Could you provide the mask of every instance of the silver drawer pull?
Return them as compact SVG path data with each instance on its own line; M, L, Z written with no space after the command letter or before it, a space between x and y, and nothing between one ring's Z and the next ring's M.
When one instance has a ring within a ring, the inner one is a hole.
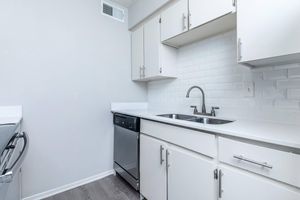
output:
M274 167L270 165L266 162L259 162L246 158L241 155L235 155L232 157L241 161L243 161L257 165L267 168L271 169Z

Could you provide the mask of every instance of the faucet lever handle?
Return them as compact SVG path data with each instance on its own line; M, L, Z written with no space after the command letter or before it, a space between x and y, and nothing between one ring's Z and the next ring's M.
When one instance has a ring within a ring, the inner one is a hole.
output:
M189 107L194 109L194 113L197 113L198 111L197 106L193 106L193 105Z
M216 111L215 110L221 109L218 107L212 107L211 112L211 116L215 116L214 117L216 116Z

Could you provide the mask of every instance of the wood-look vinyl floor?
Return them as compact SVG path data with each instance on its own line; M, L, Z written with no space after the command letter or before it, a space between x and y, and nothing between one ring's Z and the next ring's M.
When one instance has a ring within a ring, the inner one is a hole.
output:
M121 178L117 176L112 175L105 178L95 182L85 185L79 187L62 193L56 195L45 199L43 200L139 200L139 194L134 190L125 182Z

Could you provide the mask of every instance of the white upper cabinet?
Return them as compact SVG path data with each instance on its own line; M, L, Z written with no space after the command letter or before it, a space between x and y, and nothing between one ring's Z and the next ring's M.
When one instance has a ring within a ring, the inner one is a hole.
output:
M238 62L248 64L254 66L261 66L273 64L283 64L295 62L300 62L300 0L288 0L290 1L282 0L239 0L237 3L237 18L238 52Z
M145 51L145 72L146 78L152 77L160 73L160 61L159 63L160 57L160 44L161 46L160 37L160 26L159 22L160 18L161 17L157 16L150 21L144 25L144 35L145 41L144 39Z
M144 60L144 44L143 27L140 28L136 30L137 31L132 32L132 36L131 40L132 44L131 48L132 52L132 60L131 58L132 66L132 80L141 80L139 79L143 78Z
M235 9L233 0L189 0L189 6L190 16L189 20L190 24L189 28L192 29L194 28L202 25L218 18L227 14L231 13Z
M149 81L158 79L171 78L175 78L176 74L176 64L177 50L174 48L165 45L161 43L161 35L160 16L156 16L149 21L144 24L143 26L132 33L132 80L137 81Z
M161 16L162 21L161 30L161 40L163 41L168 39L185 32L188 31L188 0L180 0L162 13Z
M162 39L161 37L163 43L177 48L182 46L196 41L202 39L224 32L231 30L236 27L235 1L231 0L180 0L162 13L162 22L161 29Z

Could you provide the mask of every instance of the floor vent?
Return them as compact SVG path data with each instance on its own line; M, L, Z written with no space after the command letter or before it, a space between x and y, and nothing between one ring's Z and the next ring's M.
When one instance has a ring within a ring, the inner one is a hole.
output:
M114 19L119 21L124 22L125 18L125 13L124 9L122 9L111 4L105 1L102 1L102 14L106 16L108 16Z

